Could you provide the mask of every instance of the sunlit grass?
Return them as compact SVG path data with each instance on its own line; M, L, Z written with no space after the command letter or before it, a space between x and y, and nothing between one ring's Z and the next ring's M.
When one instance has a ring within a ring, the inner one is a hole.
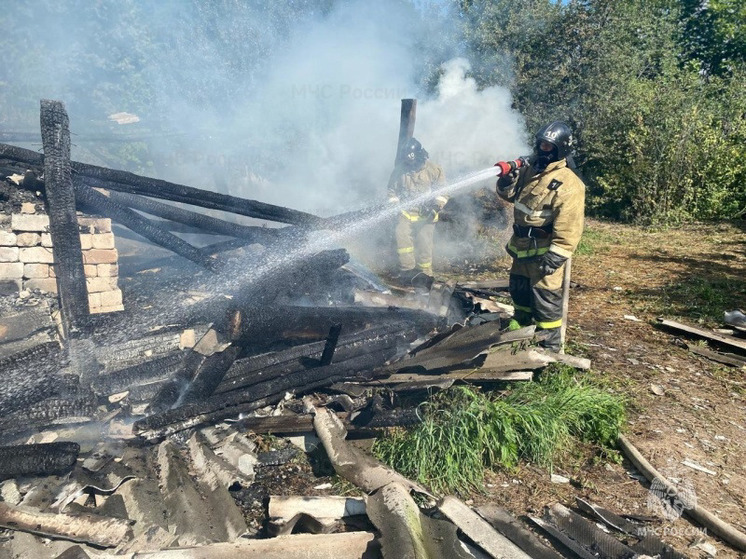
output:
M377 456L403 474L438 491L466 491L482 488L484 468L515 468L523 459L548 468L558 456L580 439L610 449L615 443L625 418L625 403L623 398L594 385L589 376L576 377L567 369L560 366L551 366L540 382L521 384L505 395L483 393L472 387L457 387L439 394L423 406L424 422L412 431L395 430L388 436L377 441L373 450Z

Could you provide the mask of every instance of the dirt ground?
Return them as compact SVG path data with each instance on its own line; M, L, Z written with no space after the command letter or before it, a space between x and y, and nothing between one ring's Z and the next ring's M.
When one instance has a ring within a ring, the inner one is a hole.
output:
M568 353L592 359L592 374L604 379L614 391L626 395L630 404L625 435L658 471L679 485L680 490L696 497L696 503L746 533L746 420L744 371L722 365L692 354L679 343L679 335L656 326L657 316L705 327L721 327L722 311L746 307L746 227L731 225L701 225L661 230L652 230L588 220L583 242L573 262L572 280L578 284L571 291L568 333ZM571 484L550 483L550 472L527 465L514 472L496 472L488 474L489 494L471 496L475 504L490 502L500 504L517 515L540 514L544 506L559 502L572 507L577 496L618 513L659 518L653 525L664 541L691 557L708 557L703 550L690 546L702 542L715 545L718 557L744 557L685 518L668 521L656 498L649 501L649 484L635 479L632 464L598 459L588 449L569 454L556 464L554 472L570 478ZM508 262L498 261L483 277L507 272ZM705 467L710 473L695 470L682 463L686 460Z

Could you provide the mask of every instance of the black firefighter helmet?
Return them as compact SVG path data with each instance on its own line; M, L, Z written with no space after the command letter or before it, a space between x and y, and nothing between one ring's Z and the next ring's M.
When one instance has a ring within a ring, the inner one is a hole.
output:
M413 137L407 141L403 147L402 160L407 166L419 169L421 167L422 167L429 156L428 152L424 149L419 141Z
M560 121L555 121L542 127L537 133L535 137L536 138L535 151L539 165L543 167L554 161L558 161L571 155L573 147L573 140L572 131L568 125ZM555 146L551 153L543 151L539 148L543 141Z

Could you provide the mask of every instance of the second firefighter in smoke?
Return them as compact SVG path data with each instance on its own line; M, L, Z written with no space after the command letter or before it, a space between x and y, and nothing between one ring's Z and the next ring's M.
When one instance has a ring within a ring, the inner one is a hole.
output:
M395 231L399 268L397 278L401 283L408 284L417 276L421 274L428 277L432 277L433 243L435 224L438 220L440 212L448 201L446 196L439 195L424 203L408 207L400 212ZM429 155L417 139L411 138L404 147L400 165L396 166L390 177L388 185L388 199L391 204L416 198L445 186L446 182L445 175L441 167L429 160Z

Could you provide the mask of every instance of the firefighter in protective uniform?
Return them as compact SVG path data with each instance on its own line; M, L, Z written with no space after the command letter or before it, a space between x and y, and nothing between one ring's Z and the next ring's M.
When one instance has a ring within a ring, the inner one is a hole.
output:
M439 195L432 199L405 209L400 212L395 232L399 265L398 280L407 283L419 274L432 275L432 262L434 227L440 212L449 199L445 196ZM402 163L393 170L388 185L388 202L393 203L414 199L446 185L445 175L441 167L429 160L429 154L415 138L411 138L404 147Z
M533 157L529 158L529 165L513 171L497 180L497 195L514 204L514 232L506 248L513 259L509 282L509 290L514 303L515 313L511 327L525 326L534 321L538 330L545 330L539 336L543 347L556 352L561 350L561 331L563 312L563 278L565 262L574 252L581 238L584 222L585 186L579 177L568 167L567 157L571 155L573 140L571 128L563 122L553 122L538 130Z

